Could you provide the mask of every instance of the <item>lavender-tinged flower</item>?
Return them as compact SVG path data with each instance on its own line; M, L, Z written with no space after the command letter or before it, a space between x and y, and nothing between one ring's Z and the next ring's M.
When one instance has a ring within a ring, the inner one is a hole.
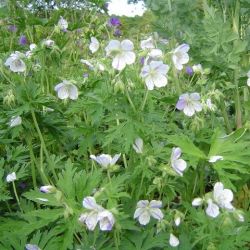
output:
M178 101L176 107L178 110L183 110L184 114L191 117L192 116L196 113L194 112L198 112L202 111L202 106L200 102L200 97L199 93L194 93L188 94L190 93L185 93L180 96Z
M88 78L89 76L89 74L87 73L83 73L83 78Z
M213 199L208 199L207 204L208 202L208 205L206 209L206 214L211 217L214 218L215 218L220 214L219 207L211 200Z
M188 44L183 44L179 46L173 51L172 59L175 66L177 70L182 70L184 64L188 63L189 59L189 56L187 52L188 52L190 48Z
M132 145L134 150L137 152L135 153L142 154L143 152L143 140L140 138L138 138L134 141L136 142Z
M108 22L108 26L112 27L116 27L121 25L121 23L119 19L120 18L115 17L111 17Z
M17 27L14 25L9 25L8 28L9 31L14 33L17 32Z
M194 75L193 74L193 70L192 67L188 66L186 68L186 73L190 76Z
M146 225L150 222L150 218L151 216L156 219L158 220L162 220L164 216L161 210L159 209L162 207L162 203L161 201L153 200L149 202L148 200L141 200L137 203L137 207L134 214L134 219L136 219L138 218L139 223L142 225Z
M136 56L134 52L133 53L134 46L131 40L126 39L121 42L117 40L111 40L105 49L107 56L111 56L113 58L112 67L118 70L122 70L127 66L125 65L130 65L134 63L135 61Z
M115 219L113 215L110 211L106 210L99 212L98 215L97 219L99 222L100 230L103 231L111 231L115 222Z
M22 124L22 118L19 116L12 116L10 120L9 125L10 127L14 127L18 126Z
M158 88L166 86L168 82L167 75L166 77L168 70L169 72L169 66L165 64L161 61L151 61L149 65L146 65L142 68L140 76L145 79L146 87L147 85L148 90L153 90L155 86L156 87Z
M48 185L44 186L41 186L40 188L40 192L47 193L52 193L56 190L54 186Z
M21 58L25 57L23 53L16 51L16 52L11 54L7 59L5 63L6 64L4 65L9 67L11 71L16 72L24 72L26 70L26 66L24 62Z
M172 150L171 159L171 165L174 170L181 176L183 176L183 171L187 168L187 164L183 159L179 159L181 156L182 152L180 148L179 147L175 148L175 146Z
M23 46L27 45L28 42L26 36L25 35L21 35L19 39L19 44Z
M60 83L55 86L55 88L54 88L57 93L59 99L63 100L66 99L76 100L78 97L78 90L76 86L69 81L67 80L62 80L64 81Z
M65 32L66 30L67 32L68 24L68 23L66 19L64 19L61 15L60 18L58 22L58 26L60 30Z
M98 156L92 155L90 155L90 158L95 161L104 168L106 169L107 168L110 166L111 166L115 165L119 158L121 154L115 154L113 158L112 157L111 155L106 154L102 154Z
M89 48L93 54L94 53L97 52L100 46L100 44L98 40L94 37L91 37L91 42L89 46Z
M41 250L37 245L33 244L26 244L25 246L25 250Z
M153 49L155 48L154 41L153 37L151 35L148 39L144 40L141 41L140 45L143 51L144 50L149 49Z

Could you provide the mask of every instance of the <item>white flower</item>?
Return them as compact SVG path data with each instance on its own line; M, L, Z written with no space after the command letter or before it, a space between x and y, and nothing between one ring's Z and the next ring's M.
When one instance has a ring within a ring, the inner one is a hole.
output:
M25 57L24 54L17 51L16 52L11 54L9 58L8 57L5 63L6 64L4 65L9 67L11 71L16 72L24 72L26 70L26 66L24 62L21 58Z
M97 204L94 197L89 196L83 199L83 207L91 211L80 215L79 221L86 224L87 228L92 231L94 230L98 222L100 226L100 230L105 231L110 231L115 223L115 219L112 213L101 206Z
M140 154L143 153L143 140L141 138L137 138L135 141L135 143L133 145L133 149L134 149L136 153Z
M53 40L49 39L45 40L44 40L42 44L46 47L48 48L52 48L55 44L55 42Z
M144 40L141 41L140 45L143 50L149 49L153 49L155 48L154 41L152 36L151 35L148 39Z
M45 185L47 186L41 186L39 190L44 193L51 193L55 191L55 187L54 187L50 185Z
M194 198L192 202L192 206L199 206L203 204L203 199L198 197L199 198Z
M67 30L68 26L68 23L66 19L64 19L61 15L60 18L58 22L58 27L61 28L59 29L64 31Z
M173 247L177 247L179 244L180 243L178 238L174 235L171 233L170 236L169 240L169 244Z
M206 102L205 106L210 110L213 111L217 108L216 107L212 102L210 98L209 97L206 101Z
M217 156L212 156L209 158L209 162L211 163L215 163L216 162L224 159L223 156L215 155Z
M188 94L190 93L185 93L180 96L178 101L176 107L178 110L183 110L184 114L191 117L192 116L196 113L194 112L198 112L202 111L202 106L200 102L200 97L199 93L194 93Z
M186 169L187 165L187 164L183 159L179 159L181 156L182 152L180 148L179 147L175 148L175 146L172 150L171 159L171 165L174 170L181 176L183 176L183 171Z
M109 168L107 167L111 166L115 165L119 158L121 154L115 154L113 158L112 157L111 155L106 154L102 154L98 156L92 155L90 155L90 158L95 161L99 164L104 168Z
M174 220L175 225L178 227L180 225L181 221L181 217L180 216L176 216Z
M9 174L8 174L6 178L6 181L9 183L14 181L18 178L16 178L16 174L17 173L13 172Z
M135 54L133 51L134 47L133 43L129 40L126 39L121 42L117 40L111 40L106 48L105 48L107 56L109 56L113 57L113 60L112 64L113 68L117 69L118 70L123 70L127 64L128 65L133 64L135 61Z
M103 64L99 63L97 63L97 66L98 70L103 71L105 70L105 66Z
M203 74L204 72L201 64L196 64L198 65L194 65L192 66L193 72L194 72L198 74Z
M206 209L206 214L211 217L214 218L216 218L219 214L220 213L219 208L215 203L213 203L212 199L208 199L207 204L208 202L208 207Z
M110 211L106 210L105 210L101 212L99 212L98 217L99 218L97 218L99 222L101 232L102 231L108 231L112 230L112 228L115 222L115 219L113 215Z
M56 85L54 89L55 89L56 93L57 91L58 98L63 100L66 99L76 100L78 97L78 90L76 86L69 81L65 80L63 80L63 82Z
M214 201L220 206L218 207L224 208L230 211L234 210L234 208L232 204L231 203L233 200L233 192L229 189L224 189L224 185L220 182L216 182L218 183L215 183L213 191L213 195Z
M99 48L100 44L98 40L94 37L91 37L91 42L89 46L89 48L93 54L94 53L97 52Z
M31 44L30 45L30 50L25 53L25 55L28 59L29 58L34 54L31 52L37 48L37 45L33 43Z
M81 59L80 62L88 66L90 70L94 70L94 66L90 61L83 59Z
M250 69L247 74L248 79L247 80L247 84L250 88Z
M31 244L26 244L25 246L25 250L41 250L37 245Z
M19 116L12 116L9 123L9 126L12 127L18 126L22 124L22 118Z
M182 70L184 64L188 63L189 59L189 56L187 52L188 52L190 48L188 44L183 44L179 46L173 51L172 59L175 66L177 70Z
M87 228L92 231L94 230L98 222L98 214L104 210L104 208L96 203L95 198L90 196L84 198L83 203L83 207L91 211L89 213L85 213L80 216L79 221L86 224Z
M153 200L149 202L148 200L142 200L137 203L137 207L134 214L134 219L137 219L138 217L138 220L141 225L145 225L149 223L150 222L150 218L151 216L156 219L159 220L163 219L163 215L164 216L161 210L160 209L162 206L162 202L160 201Z
M164 65L162 61L151 61L149 65L146 65L142 67L141 74L140 74L142 78L145 78L146 85L148 89L149 90L153 90L155 85L158 88L166 86L168 82L166 75L169 69L169 66L165 64Z
M156 61L162 59L163 55L163 52L159 49L152 49L148 54L145 60L144 66L145 65L146 65L150 63L152 61Z

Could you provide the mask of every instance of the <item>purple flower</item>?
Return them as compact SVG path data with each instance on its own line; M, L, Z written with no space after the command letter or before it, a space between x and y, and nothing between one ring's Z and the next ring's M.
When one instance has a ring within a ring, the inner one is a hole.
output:
M8 28L9 31L12 32L17 32L17 27L14 25L9 25Z
M145 57L141 57L140 60L140 62L143 66L145 62Z
M114 36L118 37L122 35L122 33L120 29L116 29L114 32Z
M88 73L84 73L83 76L83 78L88 78L89 74Z
M21 35L19 39L19 44L23 46L27 44L28 43L27 39L25 35Z
M108 22L108 25L111 27L116 27L121 25L121 23L119 19L120 18L115 17L111 17Z
M193 71L192 67L188 66L186 68L186 73L191 76L193 75Z

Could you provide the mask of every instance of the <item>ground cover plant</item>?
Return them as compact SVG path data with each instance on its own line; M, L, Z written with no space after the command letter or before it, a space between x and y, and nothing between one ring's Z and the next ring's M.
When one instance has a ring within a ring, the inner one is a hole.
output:
M249 24L250 0L211 1L192 0L148 0L144 2L148 8L143 17L127 18L107 15L105 1L88 1L88 5L74 6L67 5L67 1L50 2L42 6L40 1L8 1L0 7L0 30L2 38L0 42L0 89L0 191L0 249L53 250L57 249L112 250L208 249L212 250L235 249L246 250L250 248L249 214L250 146L250 102L249 98L250 76L249 50L250 32Z

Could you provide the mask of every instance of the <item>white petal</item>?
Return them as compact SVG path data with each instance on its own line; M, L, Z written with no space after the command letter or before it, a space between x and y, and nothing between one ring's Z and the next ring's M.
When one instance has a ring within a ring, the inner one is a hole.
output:
M110 211L106 210L103 211L98 214L98 220L100 224L100 230L103 231L108 231L112 230L112 228L115 222L115 219L113 215Z
M124 69L126 65L126 60L124 56L122 55L118 55L114 57L112 64L113 68L118 70L120 71Z
M179 244L180 243L178 238L174 235L171 233L170 235L169 244L173 247L177 247Z
M127 51L129 52L124 52L124 56L126 64L130 65L134 63L135 61L135 59L136 57L134 52L131 52Z
M149 206L152 208L161 208L162 206L162 201L155 200L151 200L153 201L150 201Z
M9 123L9 126L12 127L18 126L22 124L22 118L19 116L15 116L11 117L11 119Z
M223 191L223 195L225 198L226 203L229 203L233 201L233 196L234 196L232 191L229 189L224 189Z
M195 92L190 94L190 98L193 100L198 101L200 100L200 94Z
M151 216L156 219L159 220L163 219L164 216L162 212L159 208L151 208L150 211Z
M89 197L85 197L83 200L83 207L90 210L97 209L99 208L99 204L98 206L94 197L88 196Z
M209 202L208 200L208 207L206 209L206 214L211 217L214 218L218 216L220 212L219 211L219 207L214 203L210 200Z
M135 219L139 217L145 210L145 208L137 208L135 211L133 219L134 218Z
M203 204L203 199L198 197L199 198L194 198L192 202L192 206L199 206Z
M110 165L112 165L116 164L116 163L120 157L122 155L120 154L115 154L110 163Z
M172 166L176 172L182 176L183 174L182 172L186 169L187 165L187 164L183 159L179 159L174 161L173 160Z
M153 78L152 79L154 83L155 86L159 88L162 87L166 86L168 82L167 78L163 75L159 74L157 75Z
M121 42L121 46L122 50L129 51L133 50L134 48L133 42L127 39L126 39Z
M92 231L94 230L98 222L98 213L94 211L90 212L87 216L86 221L85 219L85 223L88 229Z
M147 200L141 200L137 203L137 207L140 208L144 208L148 206L149 205L149 201Z
M155 48L154 44L153 39L152 37L147 38L149 39L143 40L141 41L140 45L143 50L147 49L151 49Z
M176 51L180 52L185 53L189 51L190 47L188 44L181 44L181 45L177 47L175 51Z
M145 211L140 215L138 219L139 219L139 223L142 225L145 225L149 223L150 221L150 214L147 210L143 210Z
M223 192L224 187L223 183L219 182L217 182L216 184L215 182L214 189L213 187L214 193L215 195L220 194Z
M58 98L63 100L68 98L69 96L69 94L67 86L61 86L63 87L59 88L57 92Z
M215 155L217 156L212 156L209 158L209 162L212 163L214 163L220 160L223 160L224 159L223 156Z
M248 78L247 80L247 84L250 88L250 78Z
M133 149L137 152L135 153L141 154L143 151L143 140L141 138L137 138L135 141L134 145L133 143Z
M146 85L148 89L149 90L153 90L154 88L154 83L151 77L150 76L146 78L145 81Z
M76 86L72 84L69 89L69 98L73 100L76 100L78 97L78 90Z
M179 157L180 159L180 157L182 153L181 148L177 147L173 147L175 148L172 148L171 161L177 160Z
M119 50L121 49L121 45L120 41L116 40L111 40L108 45L105 49L105 50L107 54L108 57L114 50Z
M181 222L181 218L180 217L176 217L174 220L175 225L178 227L179 226Z
M98 51L100 45L98 40L94 37L91 37L91 42L89 46L89 50L90 49L92 53L94 53Z
M194 115L195 114L195 110L193 105L189 104L185 106L183 110L184 114L190 117Z
M15 181L16 179L16 174L17 173L13 172L12 173L7 175L6 180L6 182L10 183L11 182Z

